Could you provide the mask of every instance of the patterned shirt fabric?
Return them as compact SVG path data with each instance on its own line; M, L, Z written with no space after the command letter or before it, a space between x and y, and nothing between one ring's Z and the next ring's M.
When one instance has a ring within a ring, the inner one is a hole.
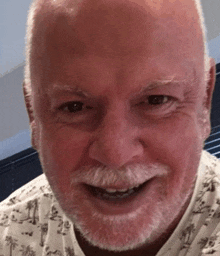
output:
M63 212L55 198L52 192L44 174L43 174L16 191L4 201L0 203L0 256L85 256L78 244L74 232L73 225ZM198 171L197 178L193 195L189 205L185 213L177 227L167 242L159 251L156 256L220 256L220 161L216 158L203 150Z

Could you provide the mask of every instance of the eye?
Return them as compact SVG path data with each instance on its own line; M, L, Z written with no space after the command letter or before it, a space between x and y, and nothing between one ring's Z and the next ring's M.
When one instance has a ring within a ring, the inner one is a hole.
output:
M148 98L148 104L153 105L157 105L164 104L168 102L170 98L169 96L161 95L150 95Z
M66 112L72 113L76 113L82 111L86 109L92 109L92 107L87 106L83 103L79 101L74 101L72 102L68 102L64 104L60 107L59 106L59 110L62 110Z
M164 95L148 95L137 104L142 112L149 115L161 115L165 114L170 113L175 110L175 109L177 105L177 100L175 97Z
M170 102L170 101L172 97L164 95L151 95L149 96L148 96L146 100L141 101L138 105L147 105L156 106L163 105L169 102Z

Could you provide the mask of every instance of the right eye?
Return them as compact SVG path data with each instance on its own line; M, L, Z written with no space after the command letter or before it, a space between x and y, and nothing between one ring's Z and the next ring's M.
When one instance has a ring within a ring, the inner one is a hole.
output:
M71 101L73 102L68 102L64 104L59 107L59 110L61 110L65 112L74 113L80 112L84 110L92 109L93 108L79 101Z
M66 111L64 112L74 113L82 111L85 107L84 108L84 103L83 103L79 101L75 101L71 102L68 102L59 107L59 111L60 110Z
M95 117L94 116L95 112L94 113L95 108L90 105L88 105L84 102L80 101L71 101L61 104L57 109L57 117L59 121L59 122L70 123L75 123L90 122L91 119Z

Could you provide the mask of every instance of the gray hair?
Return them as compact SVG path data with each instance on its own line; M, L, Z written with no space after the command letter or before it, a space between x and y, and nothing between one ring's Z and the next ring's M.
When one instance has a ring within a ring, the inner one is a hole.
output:
M24 76L24 83L25 89L28 95L32 95L31 76L30 66L31 54L33 45L32 41L33 37L33 29L35 22L35 14L37 9L37 5L39 1L40 0L33 0L29 10L27 22L26 39L26 60ZM194 0L199 16L199 20L202 31L203 36L204 50L204 65L205 77L205 81L209 80L210 61L207 42L207 32L205 24L204 16L201 3L201 0ZM47 0L43 1L47 2ZM54 0L49 0L52 1Z

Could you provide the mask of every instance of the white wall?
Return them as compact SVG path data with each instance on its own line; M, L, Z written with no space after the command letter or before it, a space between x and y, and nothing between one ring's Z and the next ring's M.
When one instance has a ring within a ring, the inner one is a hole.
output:
M23 62L24 60L24 42L26 26L26 22L27 12L29 8L29 4L31 3L31 0L0 0L0 76L4 74Z
M8 74L0 78L0 160L10 155L18 152L30 146L30 142L29 127L28 118L26 113L22 90L23 74L23 69L24 65L19 66L15 70Z
M0 108L1 112L0 117L0 141L5 139L11 137L21 131L29 128L28 119L26 112L24 103L22 90L23 74L23 65L22 65L16 69L12 72L0 78Z

